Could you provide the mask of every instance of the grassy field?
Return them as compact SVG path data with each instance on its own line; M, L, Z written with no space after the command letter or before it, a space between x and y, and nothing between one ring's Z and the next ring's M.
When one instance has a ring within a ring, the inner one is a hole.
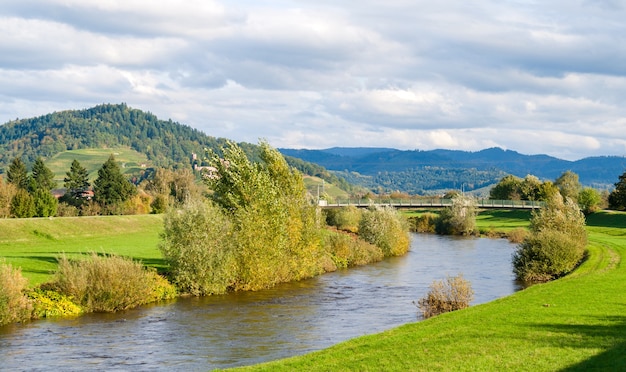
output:
M97 176L97 172L100 168L107 160L112 153L116 160L123 165L122 171L126 173L135 173L141 169L141 164L148 164L147 156L128 148L110 148L108 149L89 149L73 150L62 152L45 161L46 166L55 174L55 179L60 187L63 183L63 178L70 169L72 161L75 159L84 167L88 170L90 180L93 181Z
M407 370L488 371L508 370L523 371L580 371L592 369L609 370L626 370L626 268L620 262L626 254L626 214L602 212L588 217L588 228L590 240L588 258L572 275L553 282L534 286L502 299L404 326L382 333L354 339L315 353L260 365L242 368L246 370L275 370L340 371L346 370L375 371ZM497 223L497 218L485 217L486 223ZM524 221L503 221L512 227Z
M303 176L305 185L310 194L316 196L318 195L318 189L320 194L324 193L328 194L332 198L347 198L349 194L336 186L323 181L321 178L310 176Z
M74 255L87 252L110 253L131 257L141 261L146 265L162 269L165 265L158 247L159 235L163 228L162 215L138 215L128 216L76 217L19 219L0 219L0 258L5 258L6 262L22 269L22 274L29 279L29 284L34 285L50 280L57 266L57 258L59 254Z

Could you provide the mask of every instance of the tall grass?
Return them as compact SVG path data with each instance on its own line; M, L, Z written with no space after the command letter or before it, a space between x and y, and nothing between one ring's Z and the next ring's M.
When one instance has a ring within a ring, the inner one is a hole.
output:
M20 268L13 268L12 265L0 262L0 325L26 320L30 318L30 313L32 306L30 302L24 293L27 286L27 280L22 276Z
M70 261L64 254L59 260L59 267L54 284L58 292L68 296L78 303L88 312L113 312L128 309L149 302L154 296L154 287L157 283L156 274L145 270L141 264L130 259L117 256L102 256L92 253L88 258L74 261Z

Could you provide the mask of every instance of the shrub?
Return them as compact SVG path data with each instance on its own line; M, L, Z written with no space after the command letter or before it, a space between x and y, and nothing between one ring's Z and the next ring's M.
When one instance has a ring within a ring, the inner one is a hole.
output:
M519 243L523 242L526 237L527 237L529 233L527 229L521 228L517 228L508 232L507 235L508 240L512 243Z
M165 216L162 241L159 247L165 258L169 262L171 279L181 291L195 295L204 295L225 293L234 283L237 277L238 267L234 250L234 239L231 224L223 212L212 204L198 202L186 205L180 210L171 209Z
M587 241L587 234L585 228L585 219L577 203L568 198L564 201L562 197L557 194L547 202L546 206L533 214L530 226L530 232L519 246L513 257L514 273L519 280L534 282L551 280L562 276L570 272L580 263L584 256L584 251Z
M142 268L141 264L130 259L117 256L102 256L92 253L88 258L75 261L71 261L64 255L59 258L59 266L56 275L54 285L60 293L69 297L83 307L86 312L111 312L128 309L149 302L152 294L154 280L150 273Z
M469 235L473 234L476 228L476 216L477 214L476 201L473 197L458 195L452 199L452 205L449 207L442 210L440 215L436 222L435 229L438 234L447 235Z
M73 217L78 216L79 212L78 208L74 206L64 202L62 202L58 204L57 211L57 216L62 217Z
M339 229L355 233L358 232L358 229L361 218L361 211L355 206L346 206L348 207L326 209L324 212L326 216L326 222L329 226L333 226Z
M363 212L359 227L359 237L366 241L379 247L385 256L397 256L405 253L409 250L410 241L408 224L405 218L397 212L394 208L388 207L376 207L378 208L369 209Z
M447 312L463 309L468 307L473 299L474 292L471 287L471 283L463 278L461 274L457 276L447 276L445 280L439 281L435 281L431 284L430 289L426 296L419 300L417 305L423 314L424 318L428 318L434 316Z
M412 231L420 233L435 233L436 222L439 217L436 213L425 213L418 216L410 218L411 226Z
M9 264L0 263L0 325L21 321L29 320L32 306L29 300L24 294L27 284L27 279L22 276L20 268L14 268Z
M373 262L381 261L384 257L382 250L378 247L356 237L348 234L335 231L329 231L325 236L324 244L334 263L337 268L347 268L347 267L363 265Z
M45 318L59 316L75 316L80 315L83 311L81 307L73 302L69 297L57 292L53 290L46 289L43 287L32 290L27 293L33 305L32 318L35 319Z

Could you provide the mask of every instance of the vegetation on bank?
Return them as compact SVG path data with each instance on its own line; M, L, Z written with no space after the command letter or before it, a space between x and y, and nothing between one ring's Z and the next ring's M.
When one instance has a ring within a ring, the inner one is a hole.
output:
M254 371L272 370L345 371L350 370L373 371L440 370L455 371L497 370L542 371L622 370L626 368L626 320L623 315L623 305L626 301L626 266L619 264L626 256L626 213L598 212L587 217L587 228L589 239L587 259L570 275L548 283L533 286L502 299L434 317L427 320L402 326L382 333L353 339L318 352L240 369ZM509 228L528 221L521 220L516 223L511 219L506 223ZM496 228L495 219L485 216Z

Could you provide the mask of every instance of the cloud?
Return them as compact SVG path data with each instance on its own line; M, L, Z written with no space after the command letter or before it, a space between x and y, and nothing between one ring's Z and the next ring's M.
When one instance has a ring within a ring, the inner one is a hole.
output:
M6 0L0 10L0 122L67 109L79 109L105 102L121 102L195 127L211 135L252 142L264 137L277 147L319 148L334 146L370 146L412 149L450 148L476 151L493 145L528 153L544 153L575 159L591 155L626 154L626 64L626 27L623 3L616 1L555 1L543 3L485 1L471 2L390 0L385 2L366 0L353 7L332 1L226 1L68 0Z

